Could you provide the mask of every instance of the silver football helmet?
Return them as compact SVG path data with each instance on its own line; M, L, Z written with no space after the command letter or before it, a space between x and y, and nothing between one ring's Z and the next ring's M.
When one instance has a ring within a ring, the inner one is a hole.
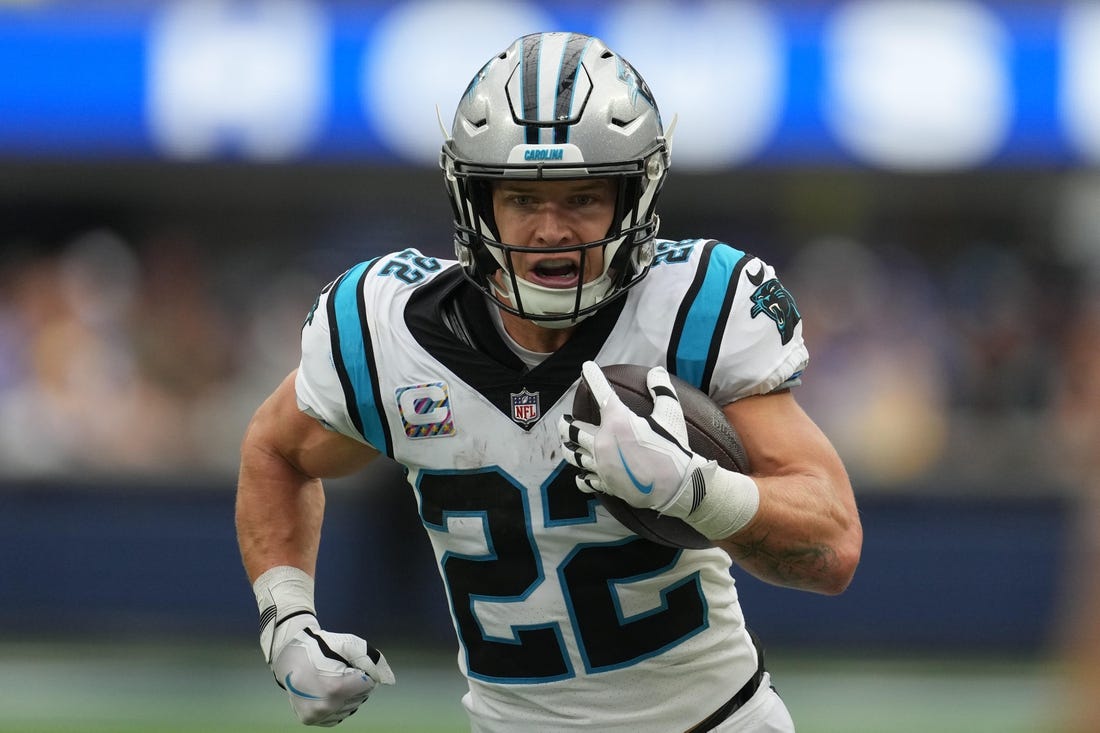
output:
M456 255L468 277L501 308L545 326L559 328L574 325L643 279L653 259L659 219L654 210L670 161L670 151L651 89L629 63L596 38L582 34L555 32L525 35L487 62L472 80L460 99L449 138L444 143L440 161L454 214ZM493 182L503 179L575 179L603 176L617 181L616 211L610 231L600 240L567 247L540 248L503 243L495 224L491 196ZM595 280L565 289L547 288L517 277L512 264L513 252L581 252L581 273L588 251L604 247L604 272Z

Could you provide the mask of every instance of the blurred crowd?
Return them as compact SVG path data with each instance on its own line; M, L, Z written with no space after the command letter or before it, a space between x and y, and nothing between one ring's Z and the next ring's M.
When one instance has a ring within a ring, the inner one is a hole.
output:
M231 476L236 470L238 441L254 408L297 361L299 326L318 289L346 266L375 254L371 241L324 259L310 245L282 246L212 243L178 228L129 238L106 226L85 228L51 246L0 242L0 479L64 476ZM1034 493L1071 485L1066 454L1087 454L1096 441L1079 423L1094 425L1098 406L1076 394L1095 391L1100 369L1089 334L1097 334L1097 303L1087 298L1089 270L1051 246L1038 251L1010 242L979 241L949 252L833 236L792 243L760 254L776 262L803 315L812 362L798 398L837 444L861 490L935 489ZM446 256L447 242L441 242L427 253Z
M106 476L143 478L235 474L240 439L251 412L296 362L298 326L321 284L307 272L291 267L277 269L258 252L214 252L176 234L141 243L128 242L110 229L92 229L50 250L8 247L0 261L0 477Z
M954 491L961 485L974 492L1031 493L1057 488L1049 467L1057 461L1056 444L1050 431L1055 388L1063 377L1063 358L1075 320L1066 310L1069 300L1046 298L1047 292L1067 292L1069 273L1011 247L977 243L947 259L929 260L902 248L831 239L808 243L788 264L786 277L803 314L811 361L799 399L837 445L854 477L869 487Z

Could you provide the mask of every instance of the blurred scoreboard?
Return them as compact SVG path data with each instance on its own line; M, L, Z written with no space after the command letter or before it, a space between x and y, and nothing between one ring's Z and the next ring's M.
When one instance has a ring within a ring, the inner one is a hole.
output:
M461 90L484 61L521 34L542 30L570 30L598 35L632 61L651 85L667 123L678 117L673 149L676 167L698 171L748 166L855 166L904 171L954 171L988 167L1096 166L1100 161L1100 1L851 0L843 2L606 2L495 2L491 0L419 0L361 3L300 0L178 0L174 2L62 1L0 3L0 159L78 161L84 159L249 160L264 161L336 160L433 166Z

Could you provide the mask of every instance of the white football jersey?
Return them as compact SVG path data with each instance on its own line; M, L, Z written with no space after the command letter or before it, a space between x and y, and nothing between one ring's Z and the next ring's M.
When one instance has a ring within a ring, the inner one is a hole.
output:
M529 371L505 345L489 317L484 295L467 282L457 264L407 250L355 265L321 293L303 328L303 355L296 384L300 407L332 429L369 444L406 466L424 527L434 547L459 643L459 664L470 685L463 701L475 732L546 731L667 731L688 729L727 701L757 669L757 657L743 620L727 554L720 549L688 550L665 547L636 536L613 518L593 495L580 492L561 454L556 422L570 408L583 360L661 366L709 393L718 404L796 384L807 361L797 308L768 265L725 244L710 240L658 241L658 255L643 282L581 323L566 345Z

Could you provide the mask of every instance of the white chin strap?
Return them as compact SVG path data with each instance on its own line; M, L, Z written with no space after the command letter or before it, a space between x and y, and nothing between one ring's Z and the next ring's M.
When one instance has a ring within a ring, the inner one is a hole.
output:
M577 324L591 314L582 314L574 320L573 316L574 310L583 310L605 299L611 288L611 279L606 272L598 278L581 286L581 296L579 308L577 308L577 291L575 287L559 289L538 285L519 278L515 279L519 293L519 304L514 296L511 278L504 272L499 285L495 280L489 280L495 296L516 308L521 302L523 311L526 315L539 317L538 325L550 328L566 328Z

